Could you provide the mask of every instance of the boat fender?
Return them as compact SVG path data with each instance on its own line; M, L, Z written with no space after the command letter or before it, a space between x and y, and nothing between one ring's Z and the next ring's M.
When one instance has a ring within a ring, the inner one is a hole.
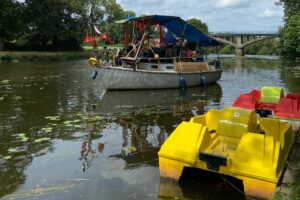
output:
M94 80L95 80L98 74L97 70L94 70L91 75L91 79Z
M205 76L201 76L201 84L202 86L206 86L207 84L207 82Z
M100 63L98 59L94 57L92 57L88 59L88 62L91 67L94 67L96 65L100 65Z
M185 89L186 87L186 83L185 79L181 76L179 80L179 85L181 89Z

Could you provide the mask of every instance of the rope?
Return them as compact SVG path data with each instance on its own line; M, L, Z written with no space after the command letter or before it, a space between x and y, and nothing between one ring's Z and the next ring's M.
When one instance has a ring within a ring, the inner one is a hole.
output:
M244 196L246 196L244 192L242 191L237 187L229 181L226 179L225 178L223 175L219 174L222 179L223 179L224 183L227 183L235 189L241 194Z

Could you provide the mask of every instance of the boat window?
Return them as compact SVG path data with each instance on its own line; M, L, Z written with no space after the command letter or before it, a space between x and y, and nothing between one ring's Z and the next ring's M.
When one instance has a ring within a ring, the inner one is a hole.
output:
M158 65L153 65L151 66L153 69L157 69L158 67Z
M173 69L173 66L168 66L165 68L169 69Z

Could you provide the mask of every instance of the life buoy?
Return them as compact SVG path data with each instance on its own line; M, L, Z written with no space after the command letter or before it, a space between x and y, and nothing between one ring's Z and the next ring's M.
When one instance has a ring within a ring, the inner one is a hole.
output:
M93 67L97 65L98 66L100 66L100 63L98 59L94 57L92 57L88 59L88 63L89 63L91 67Z

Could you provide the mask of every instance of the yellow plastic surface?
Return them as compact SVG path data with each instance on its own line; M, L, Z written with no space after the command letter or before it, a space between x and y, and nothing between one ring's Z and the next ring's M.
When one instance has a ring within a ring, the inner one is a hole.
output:
M159 152L159 163L161 176L178 180L184 167L193 167L231 176L242 180L244 184L244 189L247 195L255 197L267 198L271 198L282 173L294 139L294 132L289 124L276 119L263 118L258 120L254 111L237 108L225 108L221 111L213 110L204 115L195 117L188 122L182 122L174 131L162 146ZM208 168L208 164L204 161L199 159L200 152L215 156L220 156L227 159L227 164L219 166L217 170L212 168Z
M270 103L277 104L282 97L284 97L284 92L282 88L278 87L272 87L264 86L261 91L261 98L260 102L263 103Z

